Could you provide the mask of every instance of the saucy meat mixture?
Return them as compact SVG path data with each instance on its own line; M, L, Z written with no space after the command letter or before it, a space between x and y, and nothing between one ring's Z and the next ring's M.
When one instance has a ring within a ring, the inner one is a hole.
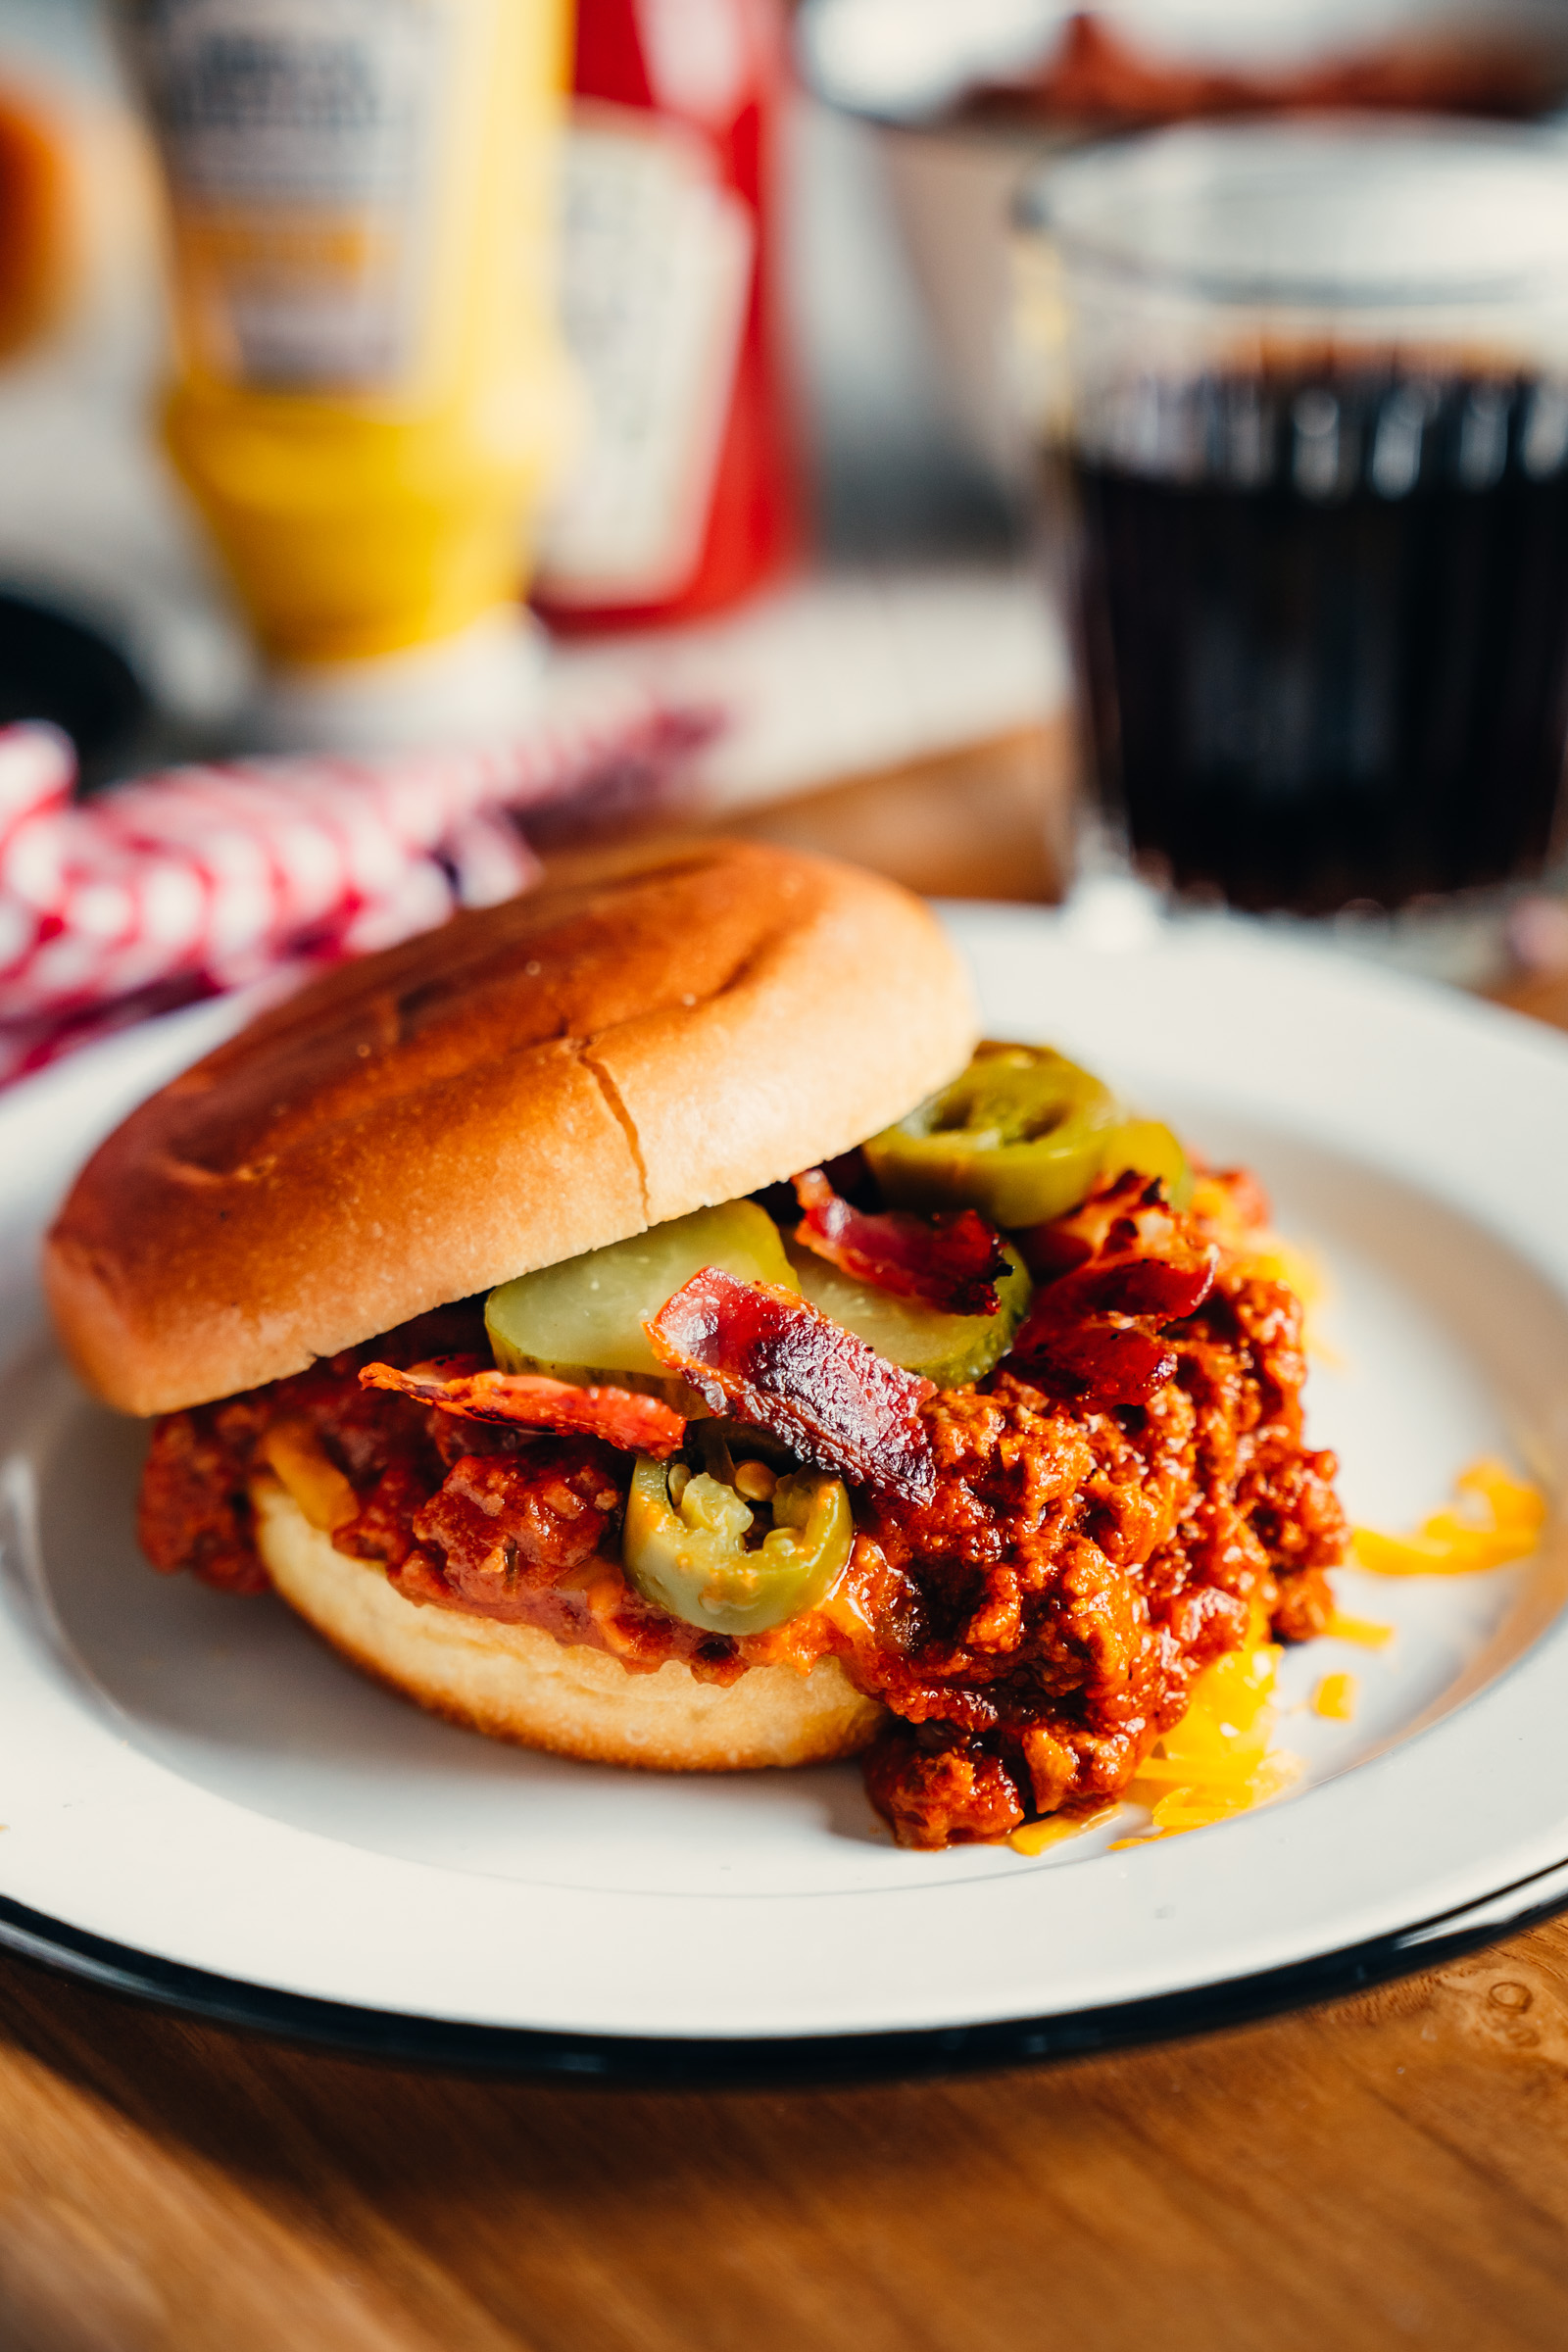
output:
M361 1384L367 1366L489 1361L480 1300L442 1310L270 1387L167 1417L156 1425L141 1493L139 1534L152 1564L242 1592L268 1584L254 1542L253 1487L278 1469L340 1552L377 1566L410 1602L492 1616L604 1649L637 1674L676 1657L701 1678L727 1685L753 1665L839 1659L852 1682L891 1710L864 1759L868 1793L903 1844L923 1847L998 1838L1036 1815L1102 1806L1125 1788L1155 1740L1180 1720L1199 1673L1268 1627L1289 1642L1323 1632L1333 1607L1325 1571L1343 1558L1348 1530L1334 1491L1335 1457L1302 1445L1300 1303L1238 1243L1267 1212L1248 1177L1207 1178L1208 1216L1170 1209L1157 1183L1128 1174L1035 1237L1036 1300L1015 1352L976 1385L934 1392L918 1405L934 1472L920 1497L864 1483L853 1488L857 1531L848 1568L828 1598L770 1631L737 1638L702 1631L638 1595L619 1569L617 1541L634 1456L596 1436L537 1436Z

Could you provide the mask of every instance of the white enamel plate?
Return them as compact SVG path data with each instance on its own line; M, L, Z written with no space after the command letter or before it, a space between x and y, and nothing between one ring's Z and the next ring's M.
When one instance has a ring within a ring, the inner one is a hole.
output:
M348 1670L271 1598L240 1599L154 1576L137 1558L130 1521L143 1435L86 1401L47 1342L31 1274L39 1227L83 1152L127 1106L233 1020L219 1006L141 1031L28 1083L0 1104L0 1941L81 1974L202 2013L355 2046L485 2063L606 2071L780 2074L1006 2059L1187 2029L1370 1982L1568 1904L1568 1577L1553 1541L1531 1562L1477 1577L1389 1581L1341 1572L1341 1607L1398 1629L1379 1652L1323 1641L1287 1658L1279 1739L1308 1766L1296 1794L1218 1828L1110 1852L1104 1831L1026 1860L1006 1847L902 1853L869 1811L856 1766L734 1778L647 1778L522 1754L423 1717ZM1223 923L1180 930L1120 951L1085 947L1045 914L970 908L952 918L976 970L990 1031L1057 1042L1221 1160L1251 1164L1273 1191L1279 1225L1325 1262L1333 1288L1308 1395L1311 1439L1338 1447L1351 1516L1398 1530L1441 1505L1466 1462L1498 1451L1558 1489L1568 1422L1568 1042L1508 1015ZM1353 1669L1362 1694L1353 1722L1321 1721L1304 1703L1322 1673Z

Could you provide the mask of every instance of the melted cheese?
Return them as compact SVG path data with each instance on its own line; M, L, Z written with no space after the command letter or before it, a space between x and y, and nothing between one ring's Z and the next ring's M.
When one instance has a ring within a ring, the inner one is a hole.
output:
M1024 1825L1009 1836L1007 1842L1015 1851L1031 1857L1082 1834L1113 1817L1120 1807L1107 1804L1089 1814L1054 1814Z
M1116 1842L1127 1845L1212 1825L1267 1801L1295 1784L1302 1768L1297 1758L1271 1749L1280 1647L1259 1638L1264 1628L1256 1621L1247 1646L1216 1661L1198 1679L1186 1716L1157 1741L1127 1791L1130 1799L1150 1806L1152 1821L1146 1836Z
M1315 1689L1311 1702L1314 1713L1325 1719L1347 1722L1353 1720L1358 1693L1357 1678L1348 1672L1335 1672L1323 1676Z
M305 1421L280 1421L268 1430L258 1450L313 1529L329 1534L358 1516L360 1505L350 1482L331 1460L313 1429Z
M1469 1466L1456 1481L1456 1504L1430 1516L1415 1536L1395 1537L1362 1527L1353 1532L1356 1564L1385 1576L1463 1574L1488 1570L1527 1556L1537 1548L1546 1515L1545 1499L1537 1487L1513 1476L1501 1462L1488 1456Z
M1383 1648L1394 1639L1396 1628L1391 1625L1346 1615L1336 1608L1326 1629L1325 1638L1338 1639L1368 1648Z

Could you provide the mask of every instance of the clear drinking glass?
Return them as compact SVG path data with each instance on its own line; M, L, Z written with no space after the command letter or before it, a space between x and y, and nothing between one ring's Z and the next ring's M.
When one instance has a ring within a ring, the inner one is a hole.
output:
M1558 864L1568 704L1568 145L1544 132L1344 120L1182 128L1085 153L1040 176L1022 206L1019 318L1075 642L1092 820L1143 872L1180 894L1296 912L1496 909Z

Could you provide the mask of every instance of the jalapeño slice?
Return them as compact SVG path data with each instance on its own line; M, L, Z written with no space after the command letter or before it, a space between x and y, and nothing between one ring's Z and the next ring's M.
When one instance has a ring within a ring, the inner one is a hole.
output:
M987 1042L956 1080L864 1146L865 1154L888 1204L931 1210L971 1206L1004 1229L1020 1229L1064 1215L1083 1200L1101 1177L1133 1167L1160 1177L1174 1205L1184 1206L1191 1196L1191 1172L1177 1138L1160 1123L1131 1116L1106 1084L1051 1048Z
M712 1633L739 1636L770 1630L827 1597L845 1571L854 1542L853 1512L843 1482L817 1471L800 1471L773 1482L770 1472L746 1463L736 1475L757 1490L750 1504L734 1487L705 1471L692 1475L685 1463L662 1464L640 1455L633 1473L622 1537L622 1561L627 1579L644 1597L687 1623ZM746 1539L771 1517L771 1526L749 1549Z
M1003 1228L1026 1227L1063 1214L1084 1199L1102 1170L1106 1145L1125 1114L1109 1087L1050 1048L985 1042L960 1077L864 1146L866 1156L888 1204L932 1210L971 1205Z

